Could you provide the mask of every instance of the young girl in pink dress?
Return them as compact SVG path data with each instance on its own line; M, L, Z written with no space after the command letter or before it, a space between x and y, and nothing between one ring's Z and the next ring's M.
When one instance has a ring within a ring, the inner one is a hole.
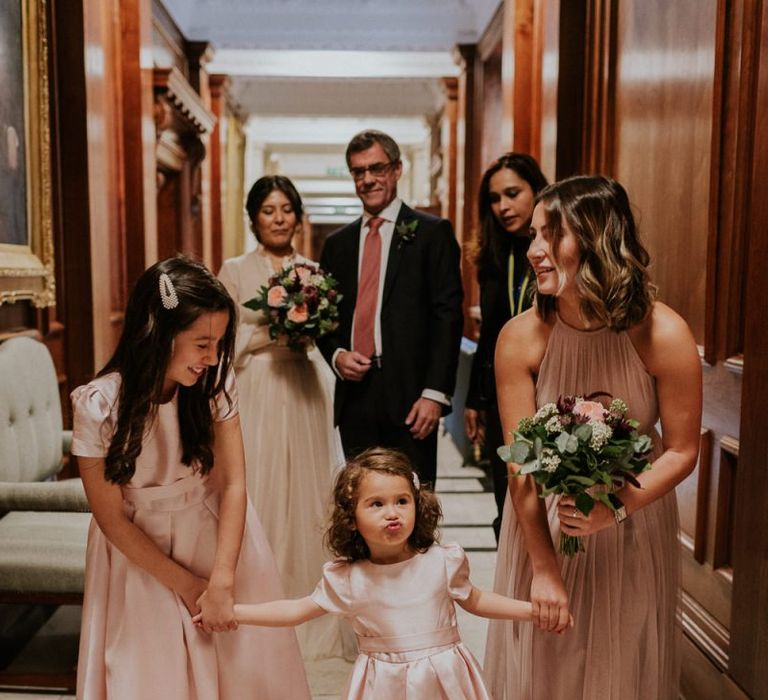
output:
M73 392L74 420L73 447L93 514L88 542L77 690L77 698L156 698L185 700L309 698L309 692L293 630L236 629L233 599L268 600L282 594L276 567L260 525L246 499L243 451L235 385L231 368L236 322L235 305L224 288L203 265L178 256L150 267L139 279L127 305L123 332L114 354L97 378ZM200 613L203 629L196 629L191 615Z
M407 457L399 452L376 447L351 460L337 478L334 490L334 509L327 537L330 549L341 558L325 565L322 579L309 597L258 604L235 604L235 616L239 623L275 626L296 625L330 612L348 616L356 633L360 651L343 697L352 700L421 700L428 698L451 698L466 700L490 700L477 662L461 641L455 617L454 601L473 614L494 618L529 620L531 615L530 603L479 590L470 583L468 559L459 544L441 545L436 542L436 528L442 512L433 492L422 489Z

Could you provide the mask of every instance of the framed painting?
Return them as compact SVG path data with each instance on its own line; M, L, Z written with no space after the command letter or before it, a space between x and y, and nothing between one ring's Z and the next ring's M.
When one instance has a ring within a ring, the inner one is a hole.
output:
M50 142L48 99L46 0L4 0L0 5L0 130L0 304L29 299L37 308L55 304L54 258L51 213Z

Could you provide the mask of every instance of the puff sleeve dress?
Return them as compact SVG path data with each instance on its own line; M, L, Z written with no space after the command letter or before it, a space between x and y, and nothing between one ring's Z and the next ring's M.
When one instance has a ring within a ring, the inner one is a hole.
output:
M444 698L450 700L491 700L484 686L479 665L460 639L456 621L454 600L466 600L471 591L468 560L460 545L435 545L403 562L381 565L364 560L351 563L339 561L326 563L321 581L311 596L314 602L329 612L343 615L350 620L357 636L360 653L355 663L343 697L349 700L423 700L427 698Z
M124 556L104 535L94 519L91 523L87 545L85 589L78 666L77 697L92 700L123 698L163 698L167 700L232 700L246 697L270 699L309 698L309 691L294 630L243 627L233 632L209 635L195 627L181 597ZM200 577L209 578L217 546L218 494L210 480L183 464L176 397L158 406L157 415L146 434L133 478L122 489L124 513L167 555ZM86 457L105 457L116 423L120 376L113 372L73 391L74 424L72 454ZM260 525L249 502L234 589L236 600L257 602L280 598L282 593L276 566ZM216 420L224 421L238 414L233 377L227 384L232 404L221 398L215 408Z

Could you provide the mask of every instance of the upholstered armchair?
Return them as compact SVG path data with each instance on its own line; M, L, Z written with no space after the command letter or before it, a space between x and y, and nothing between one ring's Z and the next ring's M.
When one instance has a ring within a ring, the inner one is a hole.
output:
M14 337L0 344L0 603L78 604L82 602L86 543L90 517L81 479L55 480L62 466L62 455L69 447L72 433L63 430L58 384L53 362L45 345L28 337ZM12 673L0 672L0 684L29 681L29 674L15 680ZM49 683L42 674L35 677L35 685L60 685L62 676ZM69 673L70 678L64 684L70 686L75 676Z

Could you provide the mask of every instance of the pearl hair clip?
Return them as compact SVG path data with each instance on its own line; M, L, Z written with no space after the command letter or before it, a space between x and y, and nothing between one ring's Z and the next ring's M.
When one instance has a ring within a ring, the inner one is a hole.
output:
M179 300L173 283L169 275L165 273L162 273L159 278L159 289L161 301L164 308L168 310L176 308L179 304Z
M420 488L420 481L418 476L415 471L413 472L412 473L412 478L413 484L417 492Z

